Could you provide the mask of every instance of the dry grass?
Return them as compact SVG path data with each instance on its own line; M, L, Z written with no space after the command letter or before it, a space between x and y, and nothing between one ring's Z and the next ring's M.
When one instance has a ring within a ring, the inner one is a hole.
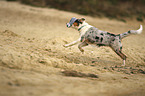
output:
M120 33L125 32L131 29L137 29L140 23L134 20L130 20L126 23L114 20L110 20L106 18L100 18L85 16L53 9L39 8L32 7L24 5L14 2L10 2L0 1L0 42L0 86L0 95L3 96L69 96L91 96L102 95L107 96L118 95L122 96L126 95L137 96L135 95L143 96L145 92L145 86L143 86L145 83L145 78L144 74L145 68L145 52L144 47L145 45L144 40L145 32L142 33L142 35L131 36L123 40L124 47L123 52L128 55L127 64L125 68L118 67L122 62L121 60L110 48L106 47L96 48L98 47L85 47L85 54L81 54L76 46L69 48L65 48L61 45L70 42L78 38L79 33L75 30L66 28L66 22L68 22L71 17L85 17L88 22L93 25L102 30L111 31L115 33ZM93 78L89 76L90 73L100 77L98 78Z

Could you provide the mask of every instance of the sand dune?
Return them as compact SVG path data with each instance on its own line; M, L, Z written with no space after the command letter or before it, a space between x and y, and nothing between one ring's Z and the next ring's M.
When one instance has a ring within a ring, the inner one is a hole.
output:
M88 23L102 30L110 31L116 33L116 34L125 32L132 29L134 30L138 29L140 24L144 24L143 25L145 29L145 23L138 22L134 20L129 20L125 23L115 20L111 20L104 17L101 18L85 16L72 13L49 8L39 8L23 5L17 2L12 2L0 1L0 96L144 96L145 92L145 42L145 31L140 35L135 35L127 37L123 41L123 52L128 56L125 68L119 67L122 63L122 61L110 48L106 47L101 47L99 48L90 46L85 48L85 54L81 54L76 45L70 48L64 48L63 45L72 41L78 38L79 34L76 30L67 28L65 24L68 22L71 17L76 17L78 18L85 17Z

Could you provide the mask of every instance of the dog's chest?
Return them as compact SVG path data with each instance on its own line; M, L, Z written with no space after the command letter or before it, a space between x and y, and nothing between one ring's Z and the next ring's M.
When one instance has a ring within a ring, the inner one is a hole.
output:
M112 38L112 35L111 37L109 33L108 35L108 32L103 31L96 29L98 28L92 27L88 30L87 30L85 34L81 36L81 42L85 42L84 41L90 44L101 45L108 46Z

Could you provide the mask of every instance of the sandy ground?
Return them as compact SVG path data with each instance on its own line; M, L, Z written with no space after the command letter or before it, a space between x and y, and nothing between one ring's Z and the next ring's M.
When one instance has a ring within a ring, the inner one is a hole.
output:
M67 28L65 24L68 22L71 17L75 17L79 18L84 17L88 23L102 30L110 31L116 33L122 33L132 29L139 29L139 24L143 24L145 29L145 23L138 22L134 20L129 20L125 23L116 20L112 20L105 18L101 18L85 16L80 15L73 13L61 11L55 9L43 8L37 8L24 5L16 2L12 2L0 1L0 96L144 96L145 92L145 31L140 35L135 35L127 37L123 41L123 51L128 57L126 63L126 68L119 67L122 63L122 61L110 48L106 47L101 47L99 48L90 46L85 48L85 54L81 54L76 45L70 48L64 48L63 45L72 41L78 38L79 34L76 30ZM91 74L96 75L94 76L89 76L86 74ZM84 74L82 76L78 74ZM95 76L99 76L96 78Z

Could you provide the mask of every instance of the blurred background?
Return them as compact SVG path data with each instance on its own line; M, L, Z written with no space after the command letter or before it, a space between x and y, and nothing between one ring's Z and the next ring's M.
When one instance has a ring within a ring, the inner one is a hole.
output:
M115 18L124 21L123 17L124 18L134 18L134 16L137 20L142 22L144 17L145 17L145 0L6 0L9 1L20 1L21 3L28 4L33 6L44 7L54 8L62 10L74 12L85 15L96 16L102 17L103 16L111 18Z

